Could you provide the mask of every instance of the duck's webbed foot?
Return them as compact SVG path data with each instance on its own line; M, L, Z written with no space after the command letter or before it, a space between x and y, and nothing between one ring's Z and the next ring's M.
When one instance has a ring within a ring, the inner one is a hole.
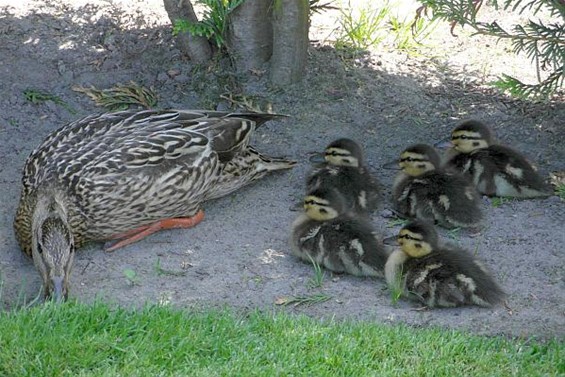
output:
M112 252L118 249L138 241L152 234L164 229L187 228L193 227L202 221L204 217L204 212L200 209L194 216L183 218L173 218L160 220L150 225L141 227L122 233L116 235L111 238L119 240L109 247L104 248L106 252Z

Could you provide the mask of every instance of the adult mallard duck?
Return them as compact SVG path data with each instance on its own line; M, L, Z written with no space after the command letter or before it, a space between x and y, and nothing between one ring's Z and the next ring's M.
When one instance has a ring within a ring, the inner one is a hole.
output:
M325 149L323 155L316 155L311 158L311 162L318 162L308 177L306 182L307 192L314 190L317 188L332 187L339 191L347 201L349 207L353 208L357 211L368 212L375 210L381 200L381 192L380 185L376 178L370 173L365 164L363 151L361 146L353 140L346 138L340 138L330 143Z
M455 170L469 175L480 193L490 196L499 196L525 198L544 197L552 195L551 188L536 171L523 155L513 149L496 143L490 129L480 121L470 120L462 123L453 130L451 136L451 147L446 154L446 168Z
M427 144L415 144L405 149L401 154L399 159L384 165L385 168L392 168L395 164L401 170L397 176L393 185L393 204L395 211L403 217L416 218L432 221L446 228L462 227L471 228L478 228L481 224L483 219L480 196L470 180L461 174L457 173L450 173L440 168L440 157L436 150Z
M432 224L417 220L406 224L400 231L397 237L386 238L384 242L389 245L398 242L400 248L391 254L385 266L385 277L390 288L409 298L419 301L429 307L453 307L465 305L476 305L486 307L492 306L502 302L505 294L498 284L483 264L469 252L453 245L448 244L440 245L437 233Z
M256 127L278 115L249 113L243 114L209 111L175 110L140 110L91 115L75 121L52 133L27 159L23 172L21 197L14 224L16 237L24 253L32 257L42 277L46 296L53 295L59 300L68 296L68 281L72 266L74 250L88 241L121 239L108 250L113 250L131 243L161 229L195 226L203 217L201 202L226 195L274 170L291 168L295 162L279 158L272 158L262 155L249 145L249 140Z

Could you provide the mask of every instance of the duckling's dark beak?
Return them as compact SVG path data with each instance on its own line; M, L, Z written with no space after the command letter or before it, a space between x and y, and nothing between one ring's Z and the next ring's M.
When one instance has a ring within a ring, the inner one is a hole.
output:
M63 302L66 298L63 292L63 277L62 277L57 276L52 278L53 288L53 298L54 302L59 303Z
M324 153L316 152L311 155L309 159L310 163L315 164L324 163L325 161L325 155Z
M399 161L397 160L393 160L382 165L383 170L384 169L393 170L401 170L401 169L398 165Z
M451 136L449 136L439 141L434 144L434 147L440 149L446 149L452 147L453 145L451 142Z
M398 246L397 237L398 236L390 236L392 237L388 237L382 240L383 244L391 246Z
M298 211L302 211L304 210L304 206L303 202L298 202L300 203L296 203L289 208L290 211L294 211L294 212Z

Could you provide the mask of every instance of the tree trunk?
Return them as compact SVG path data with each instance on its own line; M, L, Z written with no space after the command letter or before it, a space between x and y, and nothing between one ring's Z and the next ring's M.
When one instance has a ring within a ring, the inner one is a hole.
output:
M247 72L252 69L258 69L271 58L272 53L273 33L271 16L272 0L245 0L242 4L237 7L230 15L227 41L230 55L235 61L237 70L241 72Z
M192 35L187 32L181 32L176 37L176 41L179 48L184 54L188 55L191 60L197 63L203 63L208 61L212 56L212 50L210 45L206 38ZM187 20L191 22L199 22L191 3L189 0L163 0L164 5L173 26L178 19Z
M309 24L309 0L275 0L273 4L273 54L271 60L271 65L270 80L273 85L281 86L297 82L301 80L305 69L307 54L307 50L309 42L308 36Z

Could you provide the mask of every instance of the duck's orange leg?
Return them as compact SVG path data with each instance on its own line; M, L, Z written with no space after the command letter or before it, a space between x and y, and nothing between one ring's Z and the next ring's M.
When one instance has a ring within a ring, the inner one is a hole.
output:
M193 227L202 221L204 217L204 212L200 209L194 216L185 218L173 218L160 220L148 226L143 226L120 234L111 238L116 239L122 239L104 250L108 252L111 252L140 240L154 233L164 229L187 228Z

